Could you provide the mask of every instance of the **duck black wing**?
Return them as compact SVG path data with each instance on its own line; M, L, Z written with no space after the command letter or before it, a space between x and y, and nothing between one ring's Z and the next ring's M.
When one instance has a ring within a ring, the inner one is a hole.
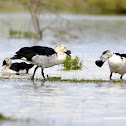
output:
M48 47L44 47L43 45L43 47L39 46L34 46L29 48L34 52L39 55L43 55L50 56L56 53L54 49Z
M21 70L24 70L26 67L26 63L24 62L20 63L12 63L10 69L15 71L18 72Z
M115 53L115 54L120 56L121 57L125 57L126 59L126 54Z
M48 56L52 55L56 53L54 49L48 47L40 46L34 46L30 47L25 47L21 48L17 53L16 51L16 55L10 59L20 59L24 57L29 61L32 61L32 57L36 55L44 55Z

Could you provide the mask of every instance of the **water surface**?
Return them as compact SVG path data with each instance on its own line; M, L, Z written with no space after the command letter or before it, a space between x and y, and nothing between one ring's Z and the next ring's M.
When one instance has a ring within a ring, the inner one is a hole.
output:
M0 90L1 94L0 96L1 102L0 100L0 105L2 109L0 111L5 115L12 118L17 119L17 121L12 121L12 124L16 124L20 122L20 124L26 124L30 123L32 126L35 122L38 125L53 125L57 126L60 125L64 126L86 125L86 126L93 125L99 126L105 124L110 125L114 124L116 126L121 123L123 124L126 121L122 118L126 116L126 84L117 84L107 83L97 84L87 83L89 84L83 83L66 83L62 82L62 83L58 82L54 83L48 82L42 83L38 82L34 83L30 82L7 82L3 81L5 82L1 82ZM123 119L117 120L113 119L119 117ZM8 122L4 122L3 125L9 125ZM27 120L30 119L30 121Z
M0 81L0 113L8 117L10 117L17 121L4 121L0 122L2 126L19 125L24 126L28 125L32 126L34 125L63 126L79 126L83 125L88 126L98 126L105 125L109 126L114 125L114 126L123 125L126 123L126 85L125 81L122 83L114 83L110 82L104 83L90 83L48 82L43 83L39 82L26 81L22 82L17 80L13 81ZM117 53L126 53L125 45L126 35L126 17L95 16L71 15L62 15L65 20L67 19L69 23L69 27L66 34L61 36L54 32L47 30L44 34L44 38L40 41L24 39L9 39L9 29L12 28L16 30L21 30L25 31L27 30L34 31L30 17L28 14L0 14L0 58L0 64L1 64L6 57L10 57L14 55L16 51L23 47L28 46L36 45L49 46L53 48L57 45L62 43L69 49L72 51L72 57L79 56L82 61L83 59L83 69L76 71L63 71L61 65L50 68L44 70L45 75L54 76L71 79L75 78L80 79L100 79L109 80L109 74L110 74L107 61L102 68L98 68L95 64L95 60L99 59L102 52L106 50L110 50ZM60 27L64 28L65 26L63 22L61 24L61 19L58 19L55 24L56 17L53 15L45 15L41 17L41 26L43 27L51 24L53 28L59 29ZM41 78L41 72L39 68L35 77ZM117 80L121 77L117 74L113 74L113 79ZM23 75L23 77L30 77L34 69L33 67L30 71L29 75ZM15 75L10 75L13 77L22 77ZM74 37L71 37L67 34L71 34ZM0 71L4 68L0 66ZM124 81L126 78L126 76L124 75Z

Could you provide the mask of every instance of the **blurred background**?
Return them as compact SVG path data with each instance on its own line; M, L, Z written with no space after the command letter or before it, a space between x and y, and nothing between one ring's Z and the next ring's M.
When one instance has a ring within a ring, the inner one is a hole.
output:
M106 50L110 50L116 53L126 53L126 49L125 45L126 41L126 0L0 0L0 71L4 68L2 65L3 59L11 57L21 48L35 45L46 46L53 48L60 44L64 44L72 53L72 58L78 56L83 63L83 67L78 70L72 70L64 71L62 65L49 68L44 70L45 75L49 75L49 77L60 77L63 79L72 79L104 80L107 82L103 83L98 83L94 82L90 83L83 82L79 83L63 82L50 82L46 81L45 83L28 81L34 70L34 68L31 69L28 75L12 75L4 76L1 72L0 75L0 126L40 126L94 126L99 126L103 125L112 126L112 125L117 126L126 124L126 84L125 80L120 83L116 82L121 77L117 74L113 74L113 79L116 81L109 81L110 71L107 62L100 69L95 65L95 61L99 59L102 53ZM35 76L37 78L42 79L41 73L41 69L38 69ZM126 80L126 75L124 75L122 79ZM25 78L23 81L17 78ZM11 61L14 62L22 62L20 61ZM10 78L7 81L6 78ZM113 118L114 117L120 117L118 118ZM5 80L2 78L5 77Z
M54 9L59 12L64 12L80 14L107 14L114 15L119 14L121 15L126 14L126 7L125 0L38 0L40 1L48 6L50 6ZM32 1L36 1L37 3L37 0L1 0L0 3L0 12L22 12L26 11L26 4L27 4ZM44 8L42 8L43 11L47 10Z

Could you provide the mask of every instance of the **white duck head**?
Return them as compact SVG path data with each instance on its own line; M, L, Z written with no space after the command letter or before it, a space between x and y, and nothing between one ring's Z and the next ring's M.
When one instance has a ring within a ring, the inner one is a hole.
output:
M98 67L101 67L104 63L105 61L109 59L109 58L113 56L114 53L109 50L107 50L103 52L100 58L100 60L98 60L95 62Z
M58 53L65 53L70 56L71 52L70 50L66 50L68 49L63 45L58 45L57 47L56 45L55 51Z

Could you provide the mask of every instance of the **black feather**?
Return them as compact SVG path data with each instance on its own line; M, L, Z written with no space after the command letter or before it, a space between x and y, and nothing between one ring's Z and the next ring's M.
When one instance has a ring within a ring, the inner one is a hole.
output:
M126 54L115 53L115 54L120 56L121 57L125 57L126 59Z
M16 52L17 55L15 56L20 57L20 60L23 56L24 57L28 60L31 61L32 57L36 55L36 53L29 48L31 47L23 47L25 48L21 48L18 52Z
M36 54L40 55L44 55L48 56L52 55L56 53L54 50L54 49L48 47L40 46L34 46L30 47L25 47L21 48L17 53L16 51L16 55L10 59L16 58L14 59L18 58L16 59L22 59L20 58L24 57L29 61L31 61L33 56L38 55Z
M18 72L21 70L26 70L26 73L28 73L29 69L33 67L35 65L31 64L28 64L24 62L20 62L22 63L12 63L10 69L15 71Z
M54 49L48 47L40 46L32 46L34 47L30 47L32 51L38 54L39 55L44 55L48 56L52 55L56 53L54 50Z

